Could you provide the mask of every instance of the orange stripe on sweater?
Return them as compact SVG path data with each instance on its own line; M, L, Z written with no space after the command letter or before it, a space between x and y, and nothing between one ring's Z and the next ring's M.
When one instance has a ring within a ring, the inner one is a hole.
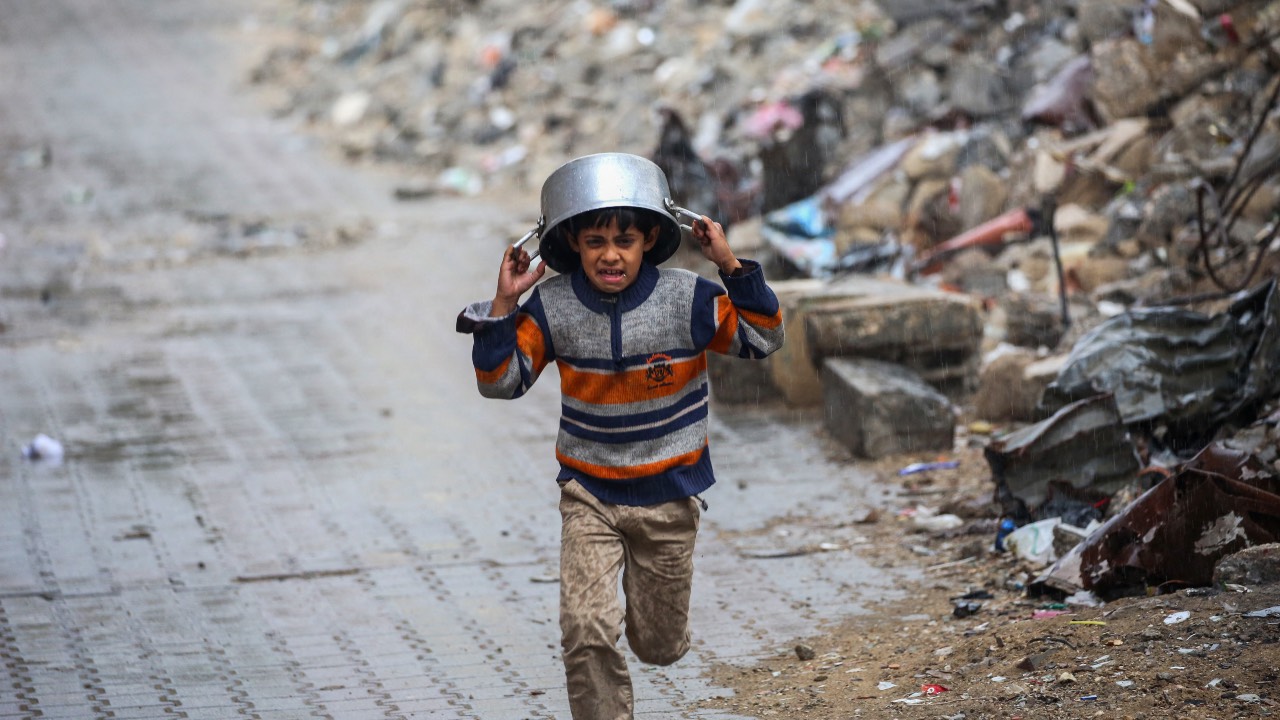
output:
M666 397L677 393L706 371L706 357L701 354L695 357L664 363L656 363L647 367L617 373L581 371L564 362L559 363L562 391L565 395L581 402L592 404L622 404Z
M565 466L588 474L592 477L609 480L624 480L660 474L677 467L693 465L698 461L706 447L705 441L703 446L697 450L660 461L631 466L615 467L597 465L574 459L557 450L557 459Z
M485 371L478 368L475 369L476 376L479 382L487 384L496 384L503 376L506 372L511 362L511 357L507 357L496 369L489 371Z
M767 315L739 309L742 319L751 325L767 329L773 329L782 324L782 314L780 309L771 315Z
M517 345L531 360L534 374L540 373L546 365L546 352L545 339L539 325L530 315L520 314L517 320Z
M728 352L738 328L738 317L732 304L726 295L717 296L717 330L708 346L710 350L723 354Z

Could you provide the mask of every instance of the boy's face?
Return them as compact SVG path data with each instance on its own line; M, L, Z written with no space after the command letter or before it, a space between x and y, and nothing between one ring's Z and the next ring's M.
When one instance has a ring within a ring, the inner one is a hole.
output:
M631 226L624 232L618 230L616 221L612 221L606 226L581 229L576 237L568 237L569 247L579 254L583 268L588 279L595 288L606 293L617 293L630 286L639 275L644 253L653 248L657 240L660 229L655 226L646 237L636 226Z

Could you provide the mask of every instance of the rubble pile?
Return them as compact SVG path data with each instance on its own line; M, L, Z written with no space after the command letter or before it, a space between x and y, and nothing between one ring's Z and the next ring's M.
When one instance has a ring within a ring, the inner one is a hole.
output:
M618 150L652 157L667 173L677 203L728 222L733 245L770 263L787 321L788 345L763 367L711 366L721 402L778 397L793 405L823 405L830 433L863 458L951 448L948 409L997 429L961 437L983 442L995 489L993 511L1021 526L1056 520L1058 537L1083 539L1037 582L1042 589L1110 595L1169 583L1207 582L1215 560L1280 536L1275 477L1279 477L1280 242L1280 2L1273 0L882 1L718 0L586 0L521 3L510 0L292 0L286 21L296 32L261 59L252 78L285 94L279 112L306 120L353 160L402 164L418 177L396 193L402 198L501 189L536 190L551 170L575 156ZM1195 579L1169 577L1174 558L1198 552ZM1157 535L1172 544L1154 555L1138 547ZM895 427L912 442L893 443Z
M1272 112L1280 32L1280 4L1258 0L1082 0L1078 3L870 2L771 0L628 0L525 3L471 0L296 0L287 23L297 31L256 65L253 80L286 91L279 112L307 120L355 159L396 162L420 169L420 180L401 189L402 198L512 186L536 189L551 169L579 154L618 150L651 156L667 170L677 202L735 222L762 215L761 234L801 274L823 277L846 270L881 269L915 258L906 268L987 298L1055 290L1059 282L1047 234L1059 236L1063 284L1111 308L1194 290L1201 275L1226 262L1274 231L1274 209L1280 202L1280 129ZM1214 243L1203 250L1194 227L1200 198ZM1224 283L1239 282L1246 268L1226 268ZM1214 200L1230 220L1216 233ZM949 248L945 242L979 229L984 231Z

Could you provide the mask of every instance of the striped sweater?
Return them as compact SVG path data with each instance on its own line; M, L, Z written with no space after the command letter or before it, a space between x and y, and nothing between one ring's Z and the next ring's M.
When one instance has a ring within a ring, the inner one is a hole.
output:
M619 294L604 294L592 287L581 270L541 282L520 309L504 317L490 318L491 301L474 303L462 312L474 324L473 359L479 390L485 397L511 399L525 394L550 362L556 362L561 381L562 408L556 450L561 480L576 479L603 502L627 505L648 505L696 495L715 483L708 448L708 405L707 350L744 358L761 359L781 346L783 333L779 304L757 263L742 260L746 272L736 277L721 275L724 288L687 270L661 269L646 262L634 283Z

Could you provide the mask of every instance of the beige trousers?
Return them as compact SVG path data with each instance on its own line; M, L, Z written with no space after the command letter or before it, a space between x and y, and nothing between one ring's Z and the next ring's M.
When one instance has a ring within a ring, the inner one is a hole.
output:
M632 720L632 686L625 657L617 645L624 624L630 648L642 662L666 666L686 655L690 645L688 619L693 567L693 551L700 515L696 499L690 498L644 507L603 504L574 480L563 486L559 505L562 519L560 621L569 700L573 720ZM621 570L626 611L619 605L618 576Z

